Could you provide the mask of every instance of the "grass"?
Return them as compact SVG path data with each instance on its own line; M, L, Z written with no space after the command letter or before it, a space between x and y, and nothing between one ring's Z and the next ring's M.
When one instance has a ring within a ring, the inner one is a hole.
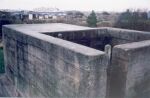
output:
M5 70L3 69L5 69L4 64L4 57L3 52L3 48L0 48L0 73L4 73Z

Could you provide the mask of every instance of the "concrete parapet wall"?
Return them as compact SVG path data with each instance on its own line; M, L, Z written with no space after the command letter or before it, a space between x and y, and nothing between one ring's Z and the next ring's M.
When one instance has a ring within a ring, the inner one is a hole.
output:
M127 44L118 45L113 48L111 65L110 67L108 79L109 81L108 89L108 94L107 98L149 98L150 96L149 94L150 90L150 84L149 86L150 80L150 65L150 56L149 58L150 52L150 41L148 40L149 41L144 41L131 43Z
M21 96L40 97L38 96L45 97L87 97L85 98L98 97L105 98L106 90L106 70L108 63L108 59L105 53L100 51L83 46L73 43L65 41L41 34L39 33L40 37L35 36L31 34L31 36L5 27L3 30L4 36L4 43L6 71L9 77L13 80L13 84L20 93ZM88 53L83 51L84 50L88 50Z
M8 77L2 81L0 79L0 86L4 89L1 89L0 95L7 96L40 97L55 97L96 98L150 98L150 72L149 74L150 69L149 64L150 66L150 32L144 32L131 30L127 30L112 28L97 28L93 29L85 27L82 27L64 24L34 24L30 25L9 25L3 27L3 34L4 50L6 70L5 76ZM9 81L7 85L2 86L7 79ZM109 55L103 51L107 48L106 52L109 52ZM105 48L105 45L110 46ZM1 93L1 92L6 92L5 94ZM110 53L112 49L112 53Z

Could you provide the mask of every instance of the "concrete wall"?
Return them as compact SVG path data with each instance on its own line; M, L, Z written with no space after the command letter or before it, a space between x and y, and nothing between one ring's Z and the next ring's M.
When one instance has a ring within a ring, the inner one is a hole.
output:
M110 43L111 39L111 37L107 34L107 30L104 28L100 29L86 30L75 31L59 32L55 32L51 33L47 32L46 34L45 32L43 33L54 37L63 39L69 41L80 44L86 46L99 50L104 51L104 49L105 45ZM60 35L62 36L59 36Z
M31 30L25 30L30 28L26 25L24 30L24 26L14 29L14 27L4 26L3 29L4 51L5 58L6 72L6 78L2 82L0 78L0 85L3 89L0 91L0 95L7 96L14 96L37 97L68 97L103 98L150 98L150 66L149 68L150 62L150 32L145 32L119 29L109 28L104 28L77 30L73 31L72 29L67 31L52 32L48 32L47 29L39 32L37 32L39 28L34 31L36 26L31 27ZM110 44L112 47L112 55L109 61L108 56L105 52L97 50L96 49L104 50L105 44ZM45 24L43 28L50 26ZM62 34L62 37L57 35ZM7 84L4 82L9 81ZM2 84L6 84L3 87Z
M95 97L105 98L106 90L106 70L108 63L108 59L105 53L100 51L83 46L73 43L59 39L48 36L44 34L35 35L35 34L20 32L4 27L3 30L4 47L5 61L7 76L12 82L12 83L16 89L17 94L11 95L6 96L13 96L48 97L76 97L97 98ZM88 53L82 51L87 49Z
M108 85L107 98L149 98L150 96L149 92L150 92L150 70L150 56L149 58L150 52L150 41L140 41L142 42L137 42L126 44L114 46L112 54L112 59L108 76Z
M146 47L150 45L147 41L145 42L138 42L141 41L150 39L150 34L149 32L145 32L130 30L119 29L113 28L100 28L100 29L76 32L76 34L72 32L67 32L49 33L51 36L58 37L58 34L62 33L62 39L68 40L77 43L91 47L96 49L103 50L106 44L110 44L113 48L110 65L108 66L107 77L107 98L146 98L150 97L148 93L150 90L147 88L150 88L149 84L150 80L149 75L150 75L148 67L150 63L149 58L149 51ZM119 44L125 44L128 43L127 45L121 45ZM139 77L139 80L135 79ZM139 43L134 43L132 42L137 42ZM124 46L128 46L129 47L124 47ZM132 67L130 66L134 66L134 68ZM119 45L118 49L118 46L115 45ZM146 44L146 45L143 44L147 43Z
M110 38L111 36L111 43L109 43L113 46L121 44L129 43L142 41L145 40L149 40L150 38L150 33L149 32L145 32L133 30L129 30L114 28L106 28L107 30L107 34Z
M137 42L150 39L150 35L149 32L145 32L132 30L128 30L113 28L107 28L103 27L105 28L101 28L90 30L85 30L75 31L59 32L52 32L54 33L45 32L43 33L57 38L61 38L59 36L60 33L62 35L61 39L67 40L73 42L84 45L89 47L94 48L98 50L104 51L104 49L105 45L110 44L113 48L113 46L127 43L136 42Z

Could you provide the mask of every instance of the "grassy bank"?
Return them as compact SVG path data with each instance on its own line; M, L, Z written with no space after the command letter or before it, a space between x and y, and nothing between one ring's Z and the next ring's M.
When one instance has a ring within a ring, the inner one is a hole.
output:
M0 48L0 73L4 73L4 57L3 52L3 48Z

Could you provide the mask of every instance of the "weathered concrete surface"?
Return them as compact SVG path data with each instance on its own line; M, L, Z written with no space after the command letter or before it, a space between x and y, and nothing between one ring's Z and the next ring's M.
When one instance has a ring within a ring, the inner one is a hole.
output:
M4 74L0 76L0 90L1 88L0 92L0 96L3 97L11 97L16 96L20 97L20 93L19 92L14 85L14 83L13 85L9 77L6 77L8 76Z
M150 68L150 42L145 40L150 40L150 33L131 30L127 30L111 28L97 28L93 29L85 27L76 26L64 24L35 24L29 25L25 25L11 25L3 27L3 34L4 50L6 70L6 78L2 79L0 83L2 87L0 94L1 96L1 92L5 92L3 96L9 96L40 97L74 97L81 98L79 97L92 98L150 98L150 80L150 72L149 74ZM104 50L105 46L109 44L112 48L112 53L107 53L98 50ZM6 80L9 80L10 87L6 86L7 85L2 86ZM10 93L13 89L15 92Z
M94 98L98 97L105 98L106 90L106 71L108 59L105 53L94 49L83 46L70 42L48 36L44 34L36 33L21 32L13 30L6 26L5 26L3 30L4 36L3 34L4 42L4 48L5 62L7 75L12 81L12 83L21 96L32 97L79 97ZM7 95L10 96L15 96L13 95Z
M80 26L73 25L69 24L56 23L53 23L49 24L21 24L17 25L19 24L15 25L16 24L12 25L6 27L8 27L18 31L31 32L38 33L36 32L40 33L45 32L51 32L49 33L53 32L57 32L68 31L75 31L88 30L92 29L92 28Z
M87 30L73 31L57 32L49 32L43 33L57 38L59 38L60 33L61 35L61 39L62 39L76 43L84 45L89 47L94 48L98 50L102 50L103 52L105 45L106 45L110 43L111 39L111 37L107 35L106 29L102 29L104 28L100 29L89 29Z
M140 42L136 42L129 44L117 45L113 50L112 57L110 74L109 78L110 80L109 93L108 98L149 98L150 96L150 72L150 41L142 41Z

